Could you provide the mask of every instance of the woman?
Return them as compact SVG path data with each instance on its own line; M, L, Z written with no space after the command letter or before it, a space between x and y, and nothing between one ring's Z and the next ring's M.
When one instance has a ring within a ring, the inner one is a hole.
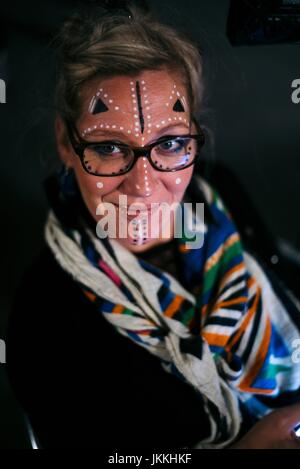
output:
M235 225L215 190L193 171L205 139L196 117L201 109L202 65L197 48L172 29L157 22L143 10L129 4L121 10L110 11L94 8L73 18L64 25L59 38L56 133L57 147L64 169L47 181L46 188L51 208L45 230L46 247L20 287L11 319L7 339L7 367L12 384L36 431L42 447L178 447L299 448L293 430L300 419L300 404L285 406L299 401L299 365L292 363L292 341L299 336L298 310L295 302L276 283L272 284L255 259L243 250ZM204 203L204 215L193 208L194 231L185 231L185 221L192 213L184 210L186 202ZM166 207L172 209L161 217L156 215ZM275 407L284 407L268 415Z

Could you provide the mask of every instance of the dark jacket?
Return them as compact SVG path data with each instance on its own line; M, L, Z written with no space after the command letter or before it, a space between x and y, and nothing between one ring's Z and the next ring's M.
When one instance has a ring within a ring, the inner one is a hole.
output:
M159 359L117 332L94 307L74 281L60 267L46 246L40 256L26 273L18 290L6 337L7 361L7 372L16 395L30 419L42 447L94 447L177 448L194 444L202 438L209 430L207 418L203 410L201 398L193 388L162 369Z

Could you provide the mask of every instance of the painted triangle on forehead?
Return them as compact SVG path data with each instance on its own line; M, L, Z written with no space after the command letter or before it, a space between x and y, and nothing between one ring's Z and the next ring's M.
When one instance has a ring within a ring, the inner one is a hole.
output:
M109 110L105 103L103 102L101 98L98 98L95 102L91 110L92 115L93 114L97 114L105 112Z
M175 103L173 107L173 111L178 112L185 112L185 110L180 100L178 98L177 101Z

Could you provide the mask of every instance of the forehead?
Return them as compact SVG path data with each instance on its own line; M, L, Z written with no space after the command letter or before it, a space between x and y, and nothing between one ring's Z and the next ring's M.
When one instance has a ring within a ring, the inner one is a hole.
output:
M83 137L100 132L111 132L120 131L143 141L160 129L170 125L188 127L190 118L190 112L187 97L187 92L179 75L163 70L157 71L146 71L134 76L118 76L99 81L95 80L84 87L81 94L82 110L81 116L78 122L78 127Z

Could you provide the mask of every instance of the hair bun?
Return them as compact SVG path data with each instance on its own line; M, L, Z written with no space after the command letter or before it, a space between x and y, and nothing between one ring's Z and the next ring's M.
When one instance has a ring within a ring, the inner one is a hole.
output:
M193 115L198 108L202 92L202 61L198 50L191 42L174 29L157 21L145 0L76 0L80 2L74 14L64 22L57 36L57 70L56 103L61 115L67 116L69 120L76 121L81 111L81 87L91 79L100 79L121 75L130 75L137 74L144 70L156 70L166 67L173 71L177 71L181 75L183 83L187 90L188 99L191 105Z

